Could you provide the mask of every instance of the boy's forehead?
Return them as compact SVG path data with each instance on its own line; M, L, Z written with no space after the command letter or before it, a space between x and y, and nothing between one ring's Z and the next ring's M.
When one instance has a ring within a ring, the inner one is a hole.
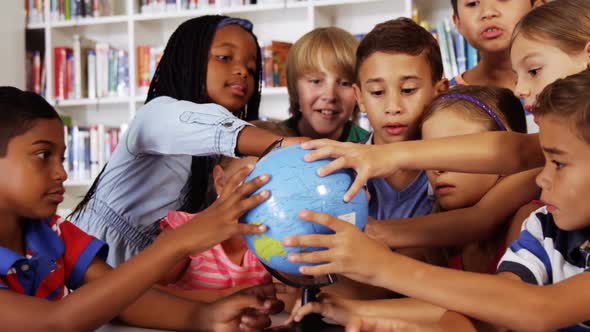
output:
M365 83L367 80L371 80L377 77L381 78L387 81L392 80L402 80L412 78L431 81L431 67L427 58L423 53L418 55L412 55L404 53L397 53L375 52L366 58L361 65L359 69L359 76L358 78L361 83Z
M32 144L42 142L53 144L57 146L65 145L64 140L63 123L58 119L36 119L25 132L20 135L13 137L11 141L24 144Z
M538 117L537 120L539 127L539 137L542 148L548 152L555 153L556 151L573 155L579 154L590 155L590 144L585 140L572 119L565 118L554 114L545 114ZM584 150L585 152L579 151Z
M299 76L322 73L328 73L343 77L347 76L347 69L349 69L348 71L352 71L352 66L349 68L345 68L338 60L334 54L329 53L325 55L307 59L307 61L302 61L302 64Z

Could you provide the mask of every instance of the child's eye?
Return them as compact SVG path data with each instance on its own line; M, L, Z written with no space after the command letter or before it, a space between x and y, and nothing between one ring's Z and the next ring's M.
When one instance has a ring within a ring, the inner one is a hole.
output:
M37 153L36 156L43 160L45 160L49 159L50 155L50 152L48 151L41 151Z
M565 164L555 160L550 161L555 165L556 170L558 170L562 169L565 165Z
M384 90L376 90L374 91L370 91L369 93L373 96L378 96L376 97L384 95Z
M318 79L309 79L308 82L314 84L319 84L320 82L320 80Z
M231 56L225 55L217 55L215 56L219 61L226 62L227 62L231 60Z
M349 81L341 81L340 84L341 86L346 87L352 87L353 83Z
M467 7L476 7L479 3L479 1L469 1L464 5Z
M541 70L540 66L539 68L535 68L530 70L528 70L528 74L532 77L538 76L537 75L540 70Z
M402 94L408 95L413 93L418 89L416 88L402 88L401 90Z

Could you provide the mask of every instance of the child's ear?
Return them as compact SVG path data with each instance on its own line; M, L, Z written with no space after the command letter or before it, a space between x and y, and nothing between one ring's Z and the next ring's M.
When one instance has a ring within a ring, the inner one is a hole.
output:
M590 68L590 42L589 42L585 45L584 50L584 51L586 55L588 64L588 68Z
M355 82L353 85L353 90L355 98L356 101L359 108L360 112L365 113L366 113L366 110L363 102L362 101L362 93L360 88Z
M437 82L434 87L435 89L435 97L441 94L446 92L449 88L450 84L448 80L449 79L443 78Z
M215 165L214 169L213 170L213 180L216 193L219 195L223 189L223 188L225 184L225 173L223 169L220 165Z
M461 22L458 16L459 15L454 15L452 16L453 22L454 24L457 29L459 30L461 26Z

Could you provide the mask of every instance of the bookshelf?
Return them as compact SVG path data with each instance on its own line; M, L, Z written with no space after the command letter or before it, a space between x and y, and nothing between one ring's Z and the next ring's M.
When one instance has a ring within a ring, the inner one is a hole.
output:
M258 4L233 6L221 8L213 6L197 9L182 9L182 0L178 0L162 12L141 12L138 0L111 0L113 7L111 16L57 20L51 14L49 6L44 6L44 16L47 20L26 24L26 50L40 50L44 61L46 80L45 96L49 102L57 108L59 112L70 117L74 125L85 126L97 124L116 127L128 122L144 102L146 91L139 89L137 75L137 46L148 45L164 47L169 37L178 25L189 18L210 14L221 14L250 19L254 24L254 32L262 44L275 40L293 42L305 33L317 27L328 26L338 26L354 34L365 34L377 23L401 16L412 17L414 7L420 12L421 19L435 20L441 17L450 17L451 11L448 0L311 0L304 1L288 0L258 0ZM97 98L61 99L54 98L55 88L54 67L54 47L72 47L74 34L100 42L106 42L112 47L126 52L128 57L128 91L126 95ZM286 87L270 87L262 89L261 117L272 119L284 119L288 117L288 99ZM84 187L92 183L91 179L74 178L67 181L68 186Z

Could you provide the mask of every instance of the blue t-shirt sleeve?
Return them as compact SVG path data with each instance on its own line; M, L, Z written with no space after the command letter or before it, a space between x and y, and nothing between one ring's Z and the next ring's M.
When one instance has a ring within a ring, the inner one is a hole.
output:
M84 279L85 273L96 256L105 260L108 253L108 246L103 242L84 232L68 221L63 221L58 224L61 238L64 244L64 251L63 256L64 262L66 286L70 289L76 289L80 287Z
M108 245L105 243L95 238L90 241L79 257L74 266L71 274L69 280L68 285L73 289L79 288L82 284L85 273L95 257L98 257L105 262L108 254Z

